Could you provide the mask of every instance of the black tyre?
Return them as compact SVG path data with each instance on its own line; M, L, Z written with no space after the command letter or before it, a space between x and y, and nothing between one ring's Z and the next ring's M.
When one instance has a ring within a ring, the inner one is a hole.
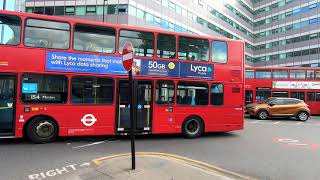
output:
M259 112L258 110L257 117L257 118L261 120L265 120L268 119L269 114L268 113L266 110L260 110Z
M194 138L199 137L203 134L204 130L204 126L203 122L200 118L196 117L188 117L184 122L182 126L182 131L183 135L187 138Z
M309 113L305 111L300 111L296 116L297 119L301 121L307 121L309 117Z
M30 123L28 124L27 129L27 136L32 142L41 144L42 143L47 143L55 141L58 135L58 126L55 121L52 120L52 119L45 117L37 117L33 119L32 119Z

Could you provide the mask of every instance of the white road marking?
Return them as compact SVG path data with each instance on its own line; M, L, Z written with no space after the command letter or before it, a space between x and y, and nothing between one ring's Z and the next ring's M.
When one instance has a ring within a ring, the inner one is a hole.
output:
M276 122L272 124L279 124L281 122L279 121Z
M89 164L91 163L88 162L84 163L78 166L82 167L89 166L91 165Z
M297 146L308 146L308 144L300 143L288 143L288 145Z
M71 147L74 149L86 147L92 146L104 143L106 141L100 141L92 143L79 146Z
M34 174L28 175L29 180L42 180L47 178L56 176L65 174L78 170L79 167L86 167L90 166L90 162L86 162L79 165L77 164L72 164L65 166L64 166L60 168L53 169L38 173Z

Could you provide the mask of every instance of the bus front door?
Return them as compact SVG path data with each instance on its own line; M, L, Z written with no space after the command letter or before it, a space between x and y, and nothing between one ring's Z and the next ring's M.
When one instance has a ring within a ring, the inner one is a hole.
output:
M136 96L134 97L136 102L137 115L137 119L136 130L139 132L151 132L152 110L152 81L142 80L136 80L135 83ZM130 117L129 94L129 84L127 80L118 80L118 87L117 116L116 120L117 124L117 133L128 132L130 129Z
M15 89L16 77L11 75L0 75L0 136L14 135L13 134L14 121L15 115L14 116L15 99Z

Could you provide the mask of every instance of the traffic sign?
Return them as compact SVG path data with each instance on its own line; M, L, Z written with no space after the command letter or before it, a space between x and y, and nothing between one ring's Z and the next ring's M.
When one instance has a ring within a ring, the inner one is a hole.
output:
M126 41L128 42L125 42L122 52L122 60L123 66L126 71L130 71L132 69L133 59L133 53L134 53L132 44L131 43L131 42Z

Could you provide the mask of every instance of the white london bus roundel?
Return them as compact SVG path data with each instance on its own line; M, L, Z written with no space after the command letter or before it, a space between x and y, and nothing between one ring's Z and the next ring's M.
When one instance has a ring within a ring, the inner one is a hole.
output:
M86 114L81 120L82 123L86 126L90 126L94 125L97 120L94 115L90 114Z

